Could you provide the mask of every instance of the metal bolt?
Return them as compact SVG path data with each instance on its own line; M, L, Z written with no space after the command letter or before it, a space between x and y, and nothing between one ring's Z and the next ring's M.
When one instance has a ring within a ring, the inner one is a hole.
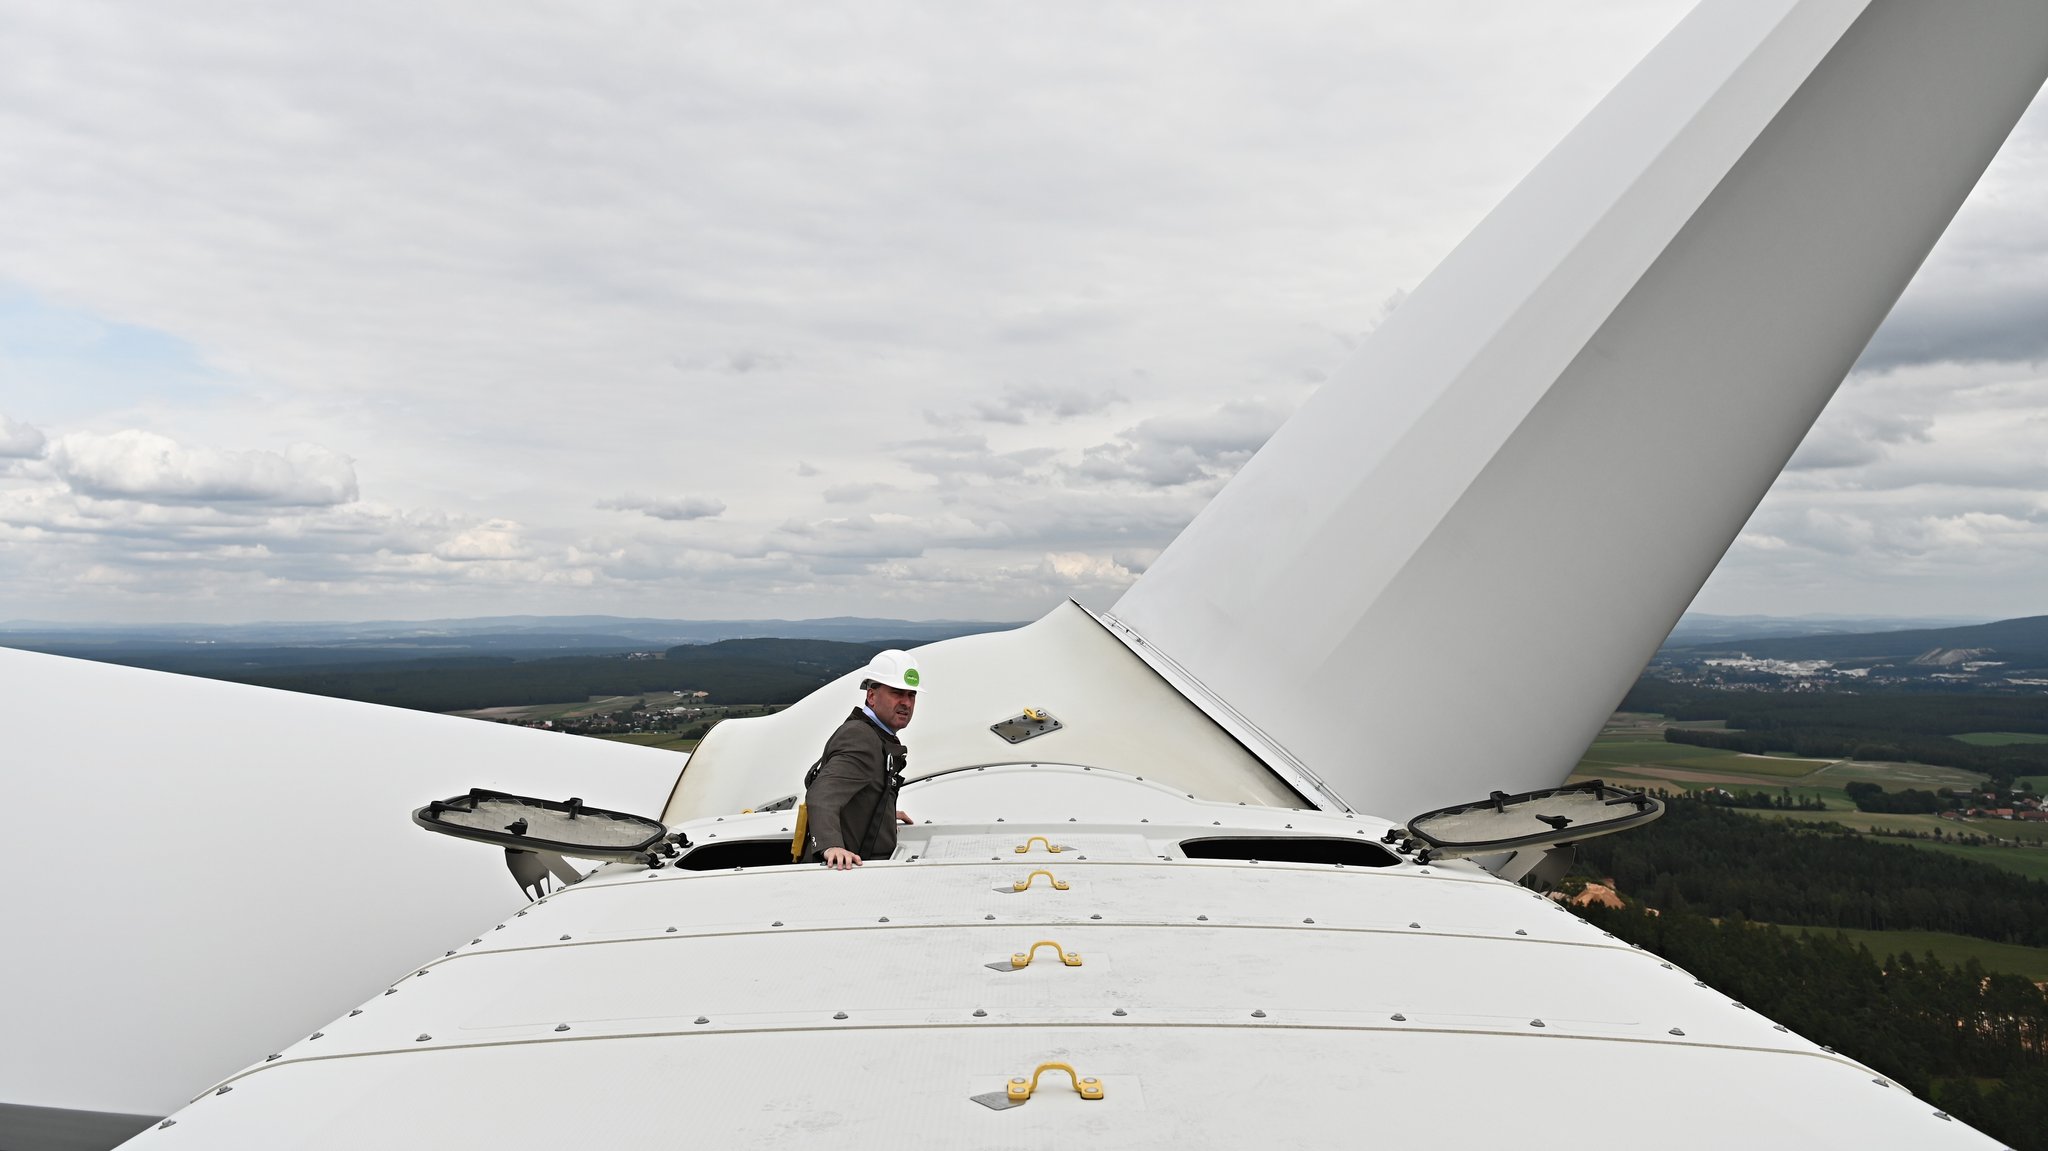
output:
M455 952L452 948L444 952L444 957L454 956Z
M838 1020L844 1020L848 1018L848 1014L843 1011L834 1013L833 1019Z
M481 944L481 938L479 937L472 940L472 945Z
M1198 921L1207 921L1209 917L1204 914L1200 914L1196 917Z
M678 929L674 926L670 926L665 929L665 933L676 933Z
M709 1022L708 1017L699 1016L693 1021L697 1024L708 1024Z
M1952 1121L1952 1117L1944 1111L1936 1111L1932 1114L1937 1118L1946 1121Z
M1422 867L1418 869L1421 874L1430 874L1430 870L1426 867Z
M1674 969L1672 964L1666 962L1662 962L1658 965L1664 969L1670 970Z
M158 1124L158 1129L164 1129L176 1124L176 1119L167 1118Z
M493 930L503 930L506 925L502 924L498 924Z
M1266 1017L1266 1013L1261 1009L1256 1009L1250 1014L1255 1018L1262 1018Z
M992 914L986 914L984 918L987 921L993 921L996 917Z
M1519 936L1527 936L1528 932L1524 929L1517 929L1515 934Z
M352 1009L349 1014L349 1017L353 1017L363 1013L362 1009L358 1008L359 1009Z
M1103 917L1098 913L1091 914L1091 920L1099 920Z
M878 917L878 922L883 923L891 922L890 921L889 917L885 916Z
M778 920L772 922L771 925L773 927L779 927L784 925L783 921Z
M1881 1078L1873 1078L1872 1080L1873 1084L1882 1087L1888 1087L1889 1085L1887 1081Z
M978 1008L971 1013L977 1018L985 1017L987 1014L985 1010Z
M265 1063L280 1059L282 1055L273 1053L265 1057Z
M429 1041L432 1037L426 1033L422 1033L416 1038L416 1042L422 1042Z
M1539 1019L1531 1019L1530 1026L1537 1028L1542 1028L1546 1026L1543 1021Z
M1780 1032L1788 1032L1789 1030L1785 1025L1779 1024L1774 1024L1774 1029Z
M566 941L570 940L571 936L567 934L564 934L559 937L561 941Z
M1409 926L1412 929L1419 929L1421 926L1419 922L1411 922Z
M1097 1082L1097 1079L1092 1077L1087 1077L1082 1080L1083 1083L1089 1084L1093 1084Z
M215 1090L214 1094L217 1096L225 1094L233 1090L233 1087L229 1085L223 1085Z
M1027 1081L1022 1077L1012 1078L1011 1082L1017 1084L1022 1084Z
M396 994L398 989L394 987L392 988L388 988L383 994L387 996L389 995Z
M1305 917L1302 922L1305 924L1312 924L1316 921L1311 917Z
M1695 980L1695 986L1700 987L1707 987L1707 982Z
M557 1032L565 1032L570 1030L570 1026L565 1023L563 1024L558 1024L554 1030Z
M1674 1027L1669 1030L1669 1034L1676 1036L1683 1036L1686 1034L1681 1028Z
M1397 1012L1390 1016L1391 1021L1403 1022L1407 1020L1405 1014Z
M309 1036L309 1041L316 1040L324 1036L324 1032L316 1032Z
M1123 1017L1127 1015L1127 1010L1120 1008L1112 1010L1112 1015L1118 1017Z

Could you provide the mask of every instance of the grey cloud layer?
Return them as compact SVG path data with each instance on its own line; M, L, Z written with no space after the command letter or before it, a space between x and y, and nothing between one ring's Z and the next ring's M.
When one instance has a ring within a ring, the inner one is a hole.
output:
M0 186L1 312L15 295L117 333L32 363L0 350L0 490L0 615L236 616L438 615L517 610L820 616L888 604L894 614L1018 618L1069 594L1113 598L1374 324L1682 13L1691 0L1392 3L1254 10L1241 6L725 5L510 9L473 3L127 4L22 0L0 12L0 135L15 163ZM2041 117L2032 117L1865 361L1869 370L2041 356ZM1870 496L1967 476L1981 504L1927 505L1936 520L1990 510L1995 477L2027 474L2018 444L1967 429L1971 410L1905 397L1822 424L1754 527L1789 555L1831 515L1886 516ZM1980 410L2008 423L2048 409L2017 393Z

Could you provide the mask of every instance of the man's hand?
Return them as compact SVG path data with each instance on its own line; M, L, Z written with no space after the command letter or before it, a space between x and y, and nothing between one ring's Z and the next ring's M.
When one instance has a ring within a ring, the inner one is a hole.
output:
M905 812L901 810L897 810L895 814L897 821L902 824L909 825L914 823L914 820Z
M828 848L823 853L824 865L833 870L848 870L862 865L861 857L847 849L841 848Z

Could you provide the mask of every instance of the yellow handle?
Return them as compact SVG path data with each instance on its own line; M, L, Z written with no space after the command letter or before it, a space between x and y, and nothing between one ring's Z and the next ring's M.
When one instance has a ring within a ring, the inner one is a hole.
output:
M1033 871L1026 879L1013 882L1013 891L1022 892L1030 889L1038 876L1043 876L1048 879L1055 890L1068 890L1070 885L1066 882L1058 880L1049 870L1039 869Z
M1015 853L1027 853L1030 849L1031 845L1035 843L1044 845L1049 853L1060 853L1063 848L1059 845L1051 843L1045 836L1032 836L1023 844L1015 847Z
M807 805L799 804L796 809L794 832L791 842L792 862L801 862L804 854L804 848L807 832Z
M1012 969L1023 968L1029 966L1039 949L1049 947L1053 949L1064 965L1072 967L1082 965L1082 959L1078 953L1064 950L1056 941L1042 940L1034 943L1027 953L1012 953L1011 962Z
M1036 1089L1041 1075L1048 1071L1062 1071L1068 1074L1074 1088L1085 1100L1101 1100L1104 1096L1102 1084L1095 1078L1082 1078L1068 1063L1050 1062L1039 1065L1028 1079L1021 1077L1011 1079L1006 1086L1007 1099L1014 1104L1027 1101Z

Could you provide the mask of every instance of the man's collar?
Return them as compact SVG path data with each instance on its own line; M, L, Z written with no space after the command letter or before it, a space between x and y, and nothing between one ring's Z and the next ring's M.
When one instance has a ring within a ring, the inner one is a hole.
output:
M864 703L859 706L858 710L866 715L868 719L874 723L892 738L896 736L896 730L883 722L869 706Z

